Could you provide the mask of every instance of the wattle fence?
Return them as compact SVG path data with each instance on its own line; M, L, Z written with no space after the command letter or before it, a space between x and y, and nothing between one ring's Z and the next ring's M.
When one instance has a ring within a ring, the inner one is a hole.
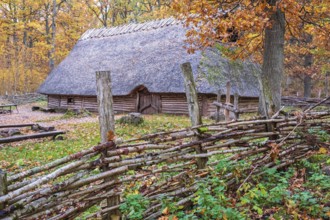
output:
M311 112L309 108L306 112L295 112L288 116L278 114L269 119L257 119L222 122L173 131L163 132L151 134L125 141L115 140L109 136L109 142L101 144L35 168L19 173L0 173L0 219L72 219L80 215L92 206L99 205L99 210L91 214L87 218L101 217L105 214L119 209L120 204L125 202L124 192L130 188L130 184L138 182L142 184L135 190L150 201L150 205L144 213L143 219L156 219L162 215L161 204L162 197L170 198L175 197L178 206L188 206L198 188L198 182L208 177L215 166L223 161L227 161L231 166L222 173L222 179L227 183L228 187L238 188L253 175L262 175L265 167L280 169L301 159L307 158L317 152L322 148L329 150L329 146L319 133L330 133L330 112ZM115 197L120 198L120 203L102 208L102 201ZM245 163L238 175L234 170L244 159ZM207 162L206 166L201 169L196 165L202 161Z

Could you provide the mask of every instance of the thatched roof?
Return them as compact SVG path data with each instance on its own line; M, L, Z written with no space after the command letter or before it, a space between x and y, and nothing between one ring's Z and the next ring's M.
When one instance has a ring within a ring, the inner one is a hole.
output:
M257 81L250 68L252 64L242 64L237 74L233 76L230 62L220 56L218 49L209 49L203 53L199 51L189 55L184 47L185 43L185 29L180 21L170 18L157 21L153 21L140 24L131 24L119 27L88 30L79 40L69 55L53 70L39 89L39 93L48 94L75 95L86 95L91 96L96 95L95 71L110 70L112 79L112 90L114 95L126 95L139 86L144 85L150 92L161 93L184 93L183 77L180 68L180 63L191 62L199 93L215 93L219 88L224 91L226 81L231 81L233 85L232 93L238 92L240 96L255 97L259 95ZM222 74L219 81L212 79L213 75ZM206 78L210 80L210 84Z

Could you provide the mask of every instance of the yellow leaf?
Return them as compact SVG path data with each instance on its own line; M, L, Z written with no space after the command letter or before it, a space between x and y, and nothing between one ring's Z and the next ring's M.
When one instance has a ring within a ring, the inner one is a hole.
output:
M162 214L167 215L169 214L169 208L167 206L162 212Z
M327 154L327 149L323 147L322 146L319 150L319 153L322 154Z

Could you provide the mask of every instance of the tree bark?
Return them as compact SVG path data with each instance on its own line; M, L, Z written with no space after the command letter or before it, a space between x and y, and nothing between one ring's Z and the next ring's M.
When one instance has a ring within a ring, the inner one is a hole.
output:
M56 6L57 8L56 0L53 0L52 16L51 35L51 49L50 53L49 64L50 70L53 70L55 65L55 56L56 32L56 19L57 13Z
M312 81L311 77L309 75L305 75L304 80L304 96L305 98L309 98L311 97Z
M325 97L328 97L329 95L329 80L330 72L327 72L325 76L324 89Z
M277 9L272 15L270 20L272 25L266 28L265 32L265 36L264 49L262 71L260 79L261 83L261 93L260 106L261 114L267 117L269 117L280 109L281 101L281 82L284 65L284 45L285 23L285 15L281 10ZM269 0L268 4L275 6L278 0Z

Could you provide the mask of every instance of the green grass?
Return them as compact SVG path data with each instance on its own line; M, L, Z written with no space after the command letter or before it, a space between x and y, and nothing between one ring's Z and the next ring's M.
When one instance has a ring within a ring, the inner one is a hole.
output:
M43 164L93 146L100 142L99 127L98 123L94 122L75 124L70 124L70 122L63 127L69 130L65 136L65 140L61 141L53 141L49 138L42 139L9 144L4 145L0 152L0 168L6 170L13 171L19 169L27 169L40 164ZM189 127L190 123L189 118L184 116L156 115L144 116L145 120L143 124L136 126L124 124L116 124L116 136L124 139L125 140L134 137L138 137L150 133L164 131ZM55 117L47 121L55 121L59 119ZM62 129L61 124L58 129Z

